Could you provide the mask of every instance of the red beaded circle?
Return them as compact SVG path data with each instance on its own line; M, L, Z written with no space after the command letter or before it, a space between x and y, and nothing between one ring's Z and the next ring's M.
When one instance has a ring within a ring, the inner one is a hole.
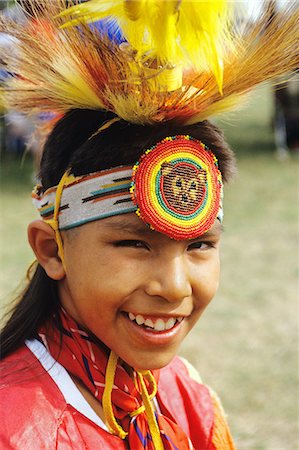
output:
M187 135L181 136L168 137L146 151L133 168L131 192L133 201L137 208L137 213L151 228L177 240L192 239L205 233L213 224L219 212L222 183L216 157L204 144Z

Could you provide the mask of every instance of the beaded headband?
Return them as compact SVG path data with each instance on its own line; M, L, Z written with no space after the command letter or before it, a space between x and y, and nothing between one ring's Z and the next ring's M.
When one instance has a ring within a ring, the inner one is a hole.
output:
M37 186L32 193L33 201L43 219L56 230L67 230L89 222L121 214L134 212L150 227L175 239L191 239L203 234L211 227L217 217L221 222L223 217L221 200L222 188L221 176L215 155L202 143L189 136L180 136L168 137L146 151L134 166L122 166L82 176L75 176L66 172L58 186L50 188L43 193L41 187Z

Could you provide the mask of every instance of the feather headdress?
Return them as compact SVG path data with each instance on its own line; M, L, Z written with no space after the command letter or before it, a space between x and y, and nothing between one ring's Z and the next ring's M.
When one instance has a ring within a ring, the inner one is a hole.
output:
M94 0L65 9L63 0L29 0L36 12L27 26L21 26L7 19L0 18L0 32L8 33L18 40L19 51L12 56L2 51L1 57L15 75L6 86L6 100L10 107L26 112L48 111L62 113L74 108L102 109L114 112L118 116L131 123L150 124L171 120L184 124L192 124L234 107L245 93L262 81L269 80L299 66L298 48L299 36L299 8L297 2L289 2L271 17L267 10L253 22L240 24L225 0L190 1L144 0L137 1L121 0L112 1ZM113 27L112 34L108 29L112 22Z

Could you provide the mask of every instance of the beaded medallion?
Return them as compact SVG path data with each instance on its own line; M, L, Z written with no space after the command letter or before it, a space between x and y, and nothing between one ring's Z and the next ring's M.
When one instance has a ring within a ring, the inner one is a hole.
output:
M202 143L187 135L181 136L168 137L146 151L133 168L133 173L131 191L133 203L138 207L136 212L141 218L146 223L153 229L178 240L194 238L203 234L212 226L219 212L221 198L222 180L215 155Z

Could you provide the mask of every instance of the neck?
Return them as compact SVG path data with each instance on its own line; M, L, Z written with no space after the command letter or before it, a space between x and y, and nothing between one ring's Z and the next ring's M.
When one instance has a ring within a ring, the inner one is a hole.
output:
M84 398L98 416L104 422L105 422L105 418L101 402L97 399L95 397L86 387L82 382L82 381L70 373L69 374L72 380Z

